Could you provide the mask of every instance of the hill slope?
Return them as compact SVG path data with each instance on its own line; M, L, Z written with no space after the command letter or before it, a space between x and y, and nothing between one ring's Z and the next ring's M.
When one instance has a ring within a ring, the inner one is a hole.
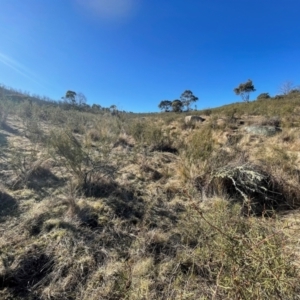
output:
M184 114L155 114L143 117L130 114L89 113L57 106L47 106L27 100L16 101L8 97L1 98L0 163L1 188L0 193L0 299L254 299L299 299L299 247L298 242L299 222L300 130L299 126L300 98L295 96L232 105L207 111L192 112L206 118L202 124L184 124Z

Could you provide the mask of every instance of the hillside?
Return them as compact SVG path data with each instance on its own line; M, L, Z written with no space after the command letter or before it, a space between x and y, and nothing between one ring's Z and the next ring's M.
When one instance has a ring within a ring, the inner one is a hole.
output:
M300 165L300 94L295 94L247 103L238 103L218 108L188 113L167 113L143 115L122 113L112 115L106 111L93 112L31 100L30 96L19 94L20 101L4 92L0 94L0 267L0 299L105 299L109 300L128 299L299 299L300 289L299 285ZM205 118L203 122L186 124L183 118L191 114Z

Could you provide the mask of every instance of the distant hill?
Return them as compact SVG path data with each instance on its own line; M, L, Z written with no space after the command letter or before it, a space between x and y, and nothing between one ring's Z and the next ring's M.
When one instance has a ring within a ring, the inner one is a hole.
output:
M31 94L27 92L22 91L9 87L3 86L5 85L0 85L0 99L4 99L11 100L15 102L20 102L28 100L29 101L42 105L42 104L57 103L57 101L52 100L49 98L45 96L41 97L41 96L35 94Z

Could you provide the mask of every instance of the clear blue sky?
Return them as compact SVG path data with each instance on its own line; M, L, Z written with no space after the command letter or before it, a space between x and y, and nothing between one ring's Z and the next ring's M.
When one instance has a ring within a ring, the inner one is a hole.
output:
M272 95L277 94L280 85L286 81L293 81L296 85L300 84L300 0L44 0L2 0L0 7L0 83L19 89L46 96L56 100L61 98L68 89L84 93L89 104L97 103L103 106L117 105L119 109L137 112L159 111L157 106L161 100L175 100L186 89L192 90L199 99L197 105L199 109L240 101L239 97L234 95L233 90L239 83L252 79L257 91L250 96L253 100L259 93L268 92Z

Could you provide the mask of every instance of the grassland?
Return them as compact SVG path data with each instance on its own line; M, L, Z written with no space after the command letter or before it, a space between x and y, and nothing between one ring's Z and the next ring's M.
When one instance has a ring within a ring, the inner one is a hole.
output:
M184 114L167 113L143 115L125 113L113 115L107 112L92 113L48 103L27 100L17 95L0 94L0 180L0 299L61 299L106 300L127 299L299 299L300 289L299 283L300 167L300 95L294 95L245 103L238 103L215 109L193 112L206 119L202 124L184 124ZM279 131L269 136L246 132L247 126L276 127Z

